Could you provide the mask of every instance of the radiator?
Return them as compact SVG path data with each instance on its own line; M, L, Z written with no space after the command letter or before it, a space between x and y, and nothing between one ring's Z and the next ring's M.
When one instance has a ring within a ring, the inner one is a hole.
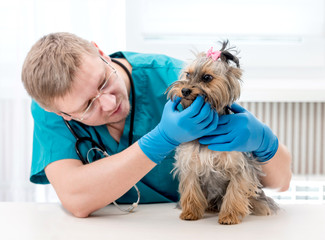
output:
M241 102L242 106L246 108L254 114L259 119L267 124L277 135L280 142L287 146L292 155L292 170L295 175L325 175L325 103L308 103L304 102L300 103L271 103Z

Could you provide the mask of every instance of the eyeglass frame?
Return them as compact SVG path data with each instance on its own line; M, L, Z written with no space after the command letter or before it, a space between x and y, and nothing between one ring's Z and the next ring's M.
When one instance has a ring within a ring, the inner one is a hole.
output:
M86 119L84 117L89 110L92 106L95 101L104 94L103 90L106 86L109 80L113 74L117 74L117 70L110 64L101 56L99 56L108 66L112 68L113 71L110 74L107 78L104 83L98 91L98 94L93 98L92 98L90 103L86 109L83 112L81 116L81 118L74 117L70 114L66 113L62 111L59 111L63 114L73 119L81 122Z

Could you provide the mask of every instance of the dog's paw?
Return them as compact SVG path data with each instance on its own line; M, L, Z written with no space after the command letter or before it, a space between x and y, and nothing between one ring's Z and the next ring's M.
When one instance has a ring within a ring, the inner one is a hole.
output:
M180 215L180 219L185 220L189 220L193 221L194 220L198 220L202 218L203 216L196 214L195 214L192 212L185 212L183 211Z
M260 216L267 216L272 215L272 212L270 208L264 203L255 202L253 206L252 207L251 211L253 215Z
M237 224L241 223L241 218L238 216L233 214L230 214L226 215L222 215L224 216L219 215L219 220L217 221L221 224L226 225L230 225Z

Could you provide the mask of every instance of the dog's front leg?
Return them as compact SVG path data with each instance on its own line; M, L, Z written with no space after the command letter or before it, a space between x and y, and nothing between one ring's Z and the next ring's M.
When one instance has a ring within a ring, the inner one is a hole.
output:
M248 197L249 188L251 185L241 174L237 174L236 177L232 177L228 185L227 190L222 202L221 209L219 215L219 224L237 224L241 222L243 217L244 217L250 213L250 205Z
M180 182L179 189L181 197L180 202L182 210L180 217L183 220L197 220L202 218L206 209L208 205L207 201L201 189L199 182L198 176L194 173L188 173L185 175L180 174Z

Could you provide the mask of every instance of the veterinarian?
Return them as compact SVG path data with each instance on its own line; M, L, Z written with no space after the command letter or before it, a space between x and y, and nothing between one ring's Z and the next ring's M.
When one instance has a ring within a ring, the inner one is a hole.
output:
M178 78L184 62L162 55L125 52L118 52L108 56L96 45L69 33L55 33L45 36L35 43L26 57L22 71L22 81L27 91L33 99L31 109L34 120L33 154L30 180L34 183L43 184L52 184L63 206L75 216L84 217L116 200L117 203L134 203L138 198L137 188L141 195L140 203L173 202L178 200L178 182L172 176L174 150L179 144L199 138L202 144L207 144L212 150L253 152L263 163L263 171L267 174L262 180L263 185L283 191L288 188L291 177L290 163L291 159L290 154L268 127L239 105L235 104L230 108L237 114L219 117L199 95L190 107L182 111L176 110L179 100L167 101L164 93L167 87Z

